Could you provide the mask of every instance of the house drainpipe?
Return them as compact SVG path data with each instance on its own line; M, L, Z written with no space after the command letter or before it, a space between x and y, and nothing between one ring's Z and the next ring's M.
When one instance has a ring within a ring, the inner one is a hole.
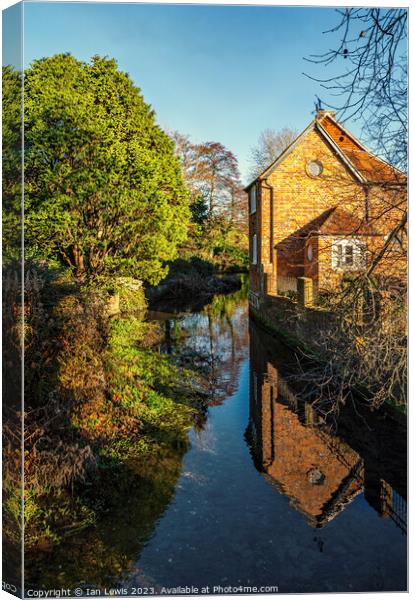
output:
M275 259L274 238L274 192L273 188L269 183L267 179L263 179L261 183L270 191L270 261L272 265L272 289L275 293L277 291L276 280L276 263Z

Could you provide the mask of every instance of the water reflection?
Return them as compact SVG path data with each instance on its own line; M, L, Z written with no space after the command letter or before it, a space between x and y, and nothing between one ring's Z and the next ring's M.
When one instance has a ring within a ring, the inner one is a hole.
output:
M406 590L406 547L402 532L406 531L406 439L404 426L361 407L345 406L337 423L326 423L300 395L293 377L297 366L295 355L250 322L245 294L241 293L219 298L193 312L189 306L174 310L166 305L148 315L158 321L165 334L158 351L168 353L175 362L202 372L209 408L202 423L189 434L189 446L157 457L152 463L132 464L119 470L118 480L101 482L109 507L107 516L94 527L68 539L58 548L26 557L27 581L32 587L154 587L188 585L279 585L279 592L365 591Z
M180 476L185 478L188 474L182 471L182 461L187 448L166 449L162 453L142 461L132 461L127 465L119 465L116 479L108 480L103 472L99 480L90 485L90 499L83 486L82 491L84 501L103 502L107 508L107 515L97 525L65 539L63 543L53 548L38 548L26 554L26 581L29 588L50 589L78 586L82 590L115 586L125 574L139 576L140 585L146 587L154 585L153 579L145 575L135 563L174 498ZM172 306L164 306L149 312L148 317L159 322L165 334L158 348L160 352L169 354L176 362L201 373L209 406L221 404L237 388L241 364L248 356L248 330L246 286L232 296L218 296L210 303L193 313L191 304L174 312ZM100 498L96 499L95 485L101 490ZM201 430L205 423L205 418L196 424Z
M300 399L300 393L294 389L293 371L295 367L293 357L274 340L251 324L250 331L250 418L246 436L250 445L256 467L276 490L289 497L291 505L306 516L309 526L320 528L333 519L361 493L381 517L392 519L405 534L407 521L406 508L405 432L402 426L379 415L371 414L365 407L345 407L337 421L328 422L319 415L312 404Z
M247 282L244 278L242 288L234 294L215 296L211 302L195 311L190 301L186 306L175 312L166 303L149 312L149 319L156 320L163 324L164 338L159 347L160 352L169 354L174 361L183 366L190 368L194 367L203 374L208 396L208 405L212 406L220 404L236 391L241 363L247 358L249 350L248 341L249 334L248 328Z

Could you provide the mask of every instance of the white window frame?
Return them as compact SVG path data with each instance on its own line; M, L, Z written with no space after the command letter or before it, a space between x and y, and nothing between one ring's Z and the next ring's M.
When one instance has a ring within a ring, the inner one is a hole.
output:
M343 238L339 239L335 239L332 243L332 266L334 270L349 271L357 271L366 267L367 261L367 243L361 239L355 238Z
M252 237L252 263L253 265L257 265L257 235L255 232Z
M257 199L256 184L253 184L250 189L249 192L250 211L250 215L256 213L257 207Z

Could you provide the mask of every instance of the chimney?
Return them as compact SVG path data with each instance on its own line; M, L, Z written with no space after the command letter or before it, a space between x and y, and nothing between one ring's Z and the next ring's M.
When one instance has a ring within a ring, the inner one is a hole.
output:
M336 120L336 111L334 110L318 110L316 114L316 119L318 119L319 120L328 115L335 120Z

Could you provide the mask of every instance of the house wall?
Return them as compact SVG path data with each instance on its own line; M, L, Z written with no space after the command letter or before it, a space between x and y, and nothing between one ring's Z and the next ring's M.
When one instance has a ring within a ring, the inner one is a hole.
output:
M312 279L314 284L314 288L317 289L319 288L319 272L318 268L319 262L319 238L316 234L308 238L305 243L304 254L304 276ZM308 247L312 247L312 260L309 262L308 255Z
M315 130L311 130L299 144L268 178L274 192L274 240L276 248L278 276L290 276L297 277L305 275L304 246L310 223L320 217L323 212L338 205L345 210L349 210L363 221L365 214L365 192L339 158L334 155L331 148L321 134ZM313 178L307 174L306 166L310 160L319 160L323 166L323 172L319 177Z
M315 289L326 290L331 290L337 288L341 281L346 270L340 269L334 267L332 261L332 245L337 238L334 236L318 236L317 241L318 248L317 255L318 263L314 268L317 273ZM367 260L368 264L372 261L381 247L384 241L382 236L365 236L362 238L367 247Z
M256 212L251 214L249 205L249 233L250 265L250 286L253 291L262 293L266 292L266 279L265 274L269 275L269 281L276 269L275 258L275 253L273 249L274 243L274 210L272 194L271 190L264 185L257 185L256 198ZM254 234L257 234L257 264L253 265L251 261L252 257L252 243Z
M257 196L256 204L257 208L255 213L251 214L250 211L250 202L248 196L249 208L249 248L250 270L250 289L258 293L260 292L260 266L261 262L260 241L262 233L261 234L260 203L260 198ZM257 246L257 261L256 265L252 263L253 239L255 233L258 241Z
M266 180L257 185L257 213L249 216L250 238L255 231L258 237L258 265L251 267L251 283L253 291L265 293L269 291L277 293L278 288L284 290L296 277L305 276L313 277L315 286L328 289L336 286L343 275L332 268L331 249L316 240L312 241L314 255L318 256L319 264L307 264L305 246L310 231L317 229L317 223L311 224L325 211L338 205L344 210L363 221L368 214L374 228L385 235L398 223L406 206L400 185L390 190L380 186L372 186L368 192L351 171L335 153L321 133L314 129L308 133ZM395 250L390 256L388 261L384 260L381 268L384 272L403 273L406 265L405 259ZM310 160L319 160L323 166L322 174L315 178L307 174L306 166ZM373 251L383 243L384 237L369 241L369 248ZM401 207L394 209L396 203Z

